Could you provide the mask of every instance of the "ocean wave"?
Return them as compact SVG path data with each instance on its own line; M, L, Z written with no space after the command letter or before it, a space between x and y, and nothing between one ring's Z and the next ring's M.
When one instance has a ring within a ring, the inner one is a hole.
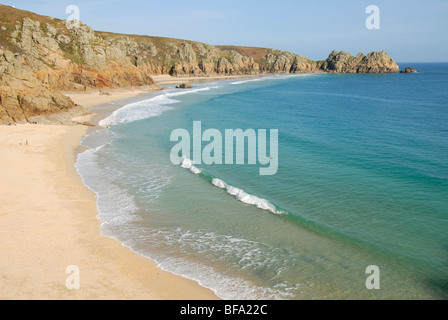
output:
M237 81L230 84L232 85L236 85L252 82L256 82L263 81L267 78L258 78L254 79L247 80Z
M75 166L84 184L96 194L97 200L98 218L101 222L101 229L103 233L110 225L121 225L135 221L139 219L134 213L137 209L133 196L129 195L113 183L110 178L117 175L117 171L111 172L109 168L101 166L98 157L99 153L108 143L89 149L78 155Z
M280 267L284 261L294 262L287 250L262 243L242 238L223 235L208 231L193 231L180 228L172 229L167 228L150 231L151 236L148 240L154 243L161 243L185 252L201 252L212 260L217 257L237 261L231 268L240 270L247 269L256 270L272 278L273 288L256 286L249 281L227 272L219 272L212 267L202 263L197 263L189 259L170 257L160 255L154 259L162 269L178 274L196 281L203 286L211 289L220 297L227 300L238 299L250 300L265 299L290 299L295 295L291 292L298 290L300 285L295 283L288 283L282 280L280 276L284 269Z
M309 76L312 74L306 73L304 74L296 74L284 75L266 76L258 78L252 79L243 80L230 83L230 85L236 85L248 83L253 82L257 82L273 80L282 80L299 77Z
M140 101L129 104L115 111L109 116L99 122L99 125L105 127L121 124L158 116L164 112L173 109L167 105L173 104L179 102L178 100L170 99L167 94L163 94L154 97L150 99Z
M187 169L191 172L197 175L198 174L202 173L202 170L201 170L193 165L193 161L189 159L184 157L181 164L181 167Z
M215 88L219 88L216 86L214 87L208 87L193 89L191 90L187 90L183 91L166 93L167 98L168 97L171 97L180 96L188 94L200 92L204 91L208 91Z
M166 111L172 110L171 104L179 103L180 101L172 98L175 97L210 90L219 87L215 86L216 87L207 87L175 92L167 92L148 99L128 104L121 108L115 111L109 116L99 122L99 125L103 127L107 127L131 122L159 116Z
M246 193L244 190L227 184L227 183L220 179L215 178L211 181L213 185L221 189L225 189L228 194L234 196L238 200L243 203L247 204L252 205L260 209L276 214L286 214L282 211L277 209L275 205L271 204L268 200Z
M272 213L278 215L283 215L287 213L279 209L274 205L267 200L250 194L246 192L242 189L232 186L228 184L224 181L211 175L195 166L193 161L185 157L184 157L180 166L196 175L202 174L213 186L226 190L226 192L234 197L241 202L245 204L252 205L258 208Z

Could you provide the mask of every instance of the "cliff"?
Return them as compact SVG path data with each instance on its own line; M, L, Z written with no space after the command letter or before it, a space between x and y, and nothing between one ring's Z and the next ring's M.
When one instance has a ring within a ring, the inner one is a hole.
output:
M85 112L80 106L75 106L72 100L62 93L66 91L84 91L95 89L154 85L149 72L146 68L137 68L119 49L103 45L90 27L81 24L79 28L68 28L65 21L39 15L5 6L0 5L0 123L11 122L31 122L33 116L46 115L63 112L69 112L73 115Z
M127 35L96 31L81 22L77 28L63 20L43 16L5 6L0 4L0 123L11 122L29 122L33 116L48 115L65 111L76 112L84 112L80 106L75 106L72 100L65 96L63 92L85 91L96 89L143 86L156 88L150 75L169 74L176 77L189 76L205 77L215 75L254 75L270 73L308 73L321 72L358 73L399 72L398 67L385 52L374 52L367 55L359 54L356 58L345 52L332 52L326 61L313 61L302 56L284 51L272 49L229 46L215 46L203 43L178 39L133 35Z
M400 72L399 67L389 56L385 51L369 53L366 57L364 54L360 53L355 57L348 53L343 51L339 52L334 50L329 56L328 59L320 63L320 69L327 72L338 73L385 73Z

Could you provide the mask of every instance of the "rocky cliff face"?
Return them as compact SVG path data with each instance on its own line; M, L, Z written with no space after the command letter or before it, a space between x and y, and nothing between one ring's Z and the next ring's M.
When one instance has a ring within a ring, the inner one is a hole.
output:
M143 67L138 67L128 51L121 48L108 45L100 38L96 37L94 31L88 26L80 24L79 28L72 28L64 21L42 16L0 5L1 12L0 29L0 123L11 122L29 122L34 116L47 115L64 111L73 111L77 108L79 112L86 111L75 105L71 99L65 96L62 92L71 91L87 91L93 89L99 89L140 86L154 86L150 69Z
M30 121L33 116L77 109L74 103L62 92L140 86L154 86L151 75L169 74L173 76L255 75L269 73L298 73L321 72L353 73L398 72L398 67L385 52L373 52L366 56L359 54L356 58L345 52L332 52L327 60L317 62L289 52L271 49L227 46L215 46L197 42L175 39L145 36L127 35L93 31L90 27L81 23L76 27L64 21L0 5L0 123Z
M369 53L366 57L364 54L360 53L355 57L348 53L343 51L339 52L334 50L329 56L327 60L323 61L320 65L320 69L327 72L340 73L392 73L399 72L399 67L389 56L385 51Z

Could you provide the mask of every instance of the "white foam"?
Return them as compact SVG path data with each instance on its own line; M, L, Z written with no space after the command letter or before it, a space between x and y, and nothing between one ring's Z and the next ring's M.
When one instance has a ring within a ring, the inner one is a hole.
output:
M173 99L171 97L175 97L204 91L208 91L214 88L219 88L216 86L214 87L206 87L189 90L172 92L166 92L152 98L128 104L121 108L115 111L109 116L99 122L99 126L107 127L119 124L122 124L144 119L160 116L163 112L173 109L167 105L178 103L181 101Z
M104 127L136 121L153 117L160 116L164 112L173 109L167 105L174 104L180 102L180 101L169 98L168 94L164 93L166 94L159 95L150 99L144 100L129 104L115 111L108 117L100 121L99 125Z
M230 84L232 85L236 85L252 82L256 82L263 81L267 78L258 78L254 79L247 80L237 81Z
M212 184L217 187L221 189L225 189L227 193L233 196L238 200L246 204L255 206L260 209L264 210L269 211L275 214L284 214L284 212L277 210L276 207L267 200L247 193L243 190L229 185L221 179L216 178L212 180Z
M251 82L257 82L271 80L282 80L286 79L300 77L309 76L312 74L306 73L302 74L295 74L283 75L267 76L260 78L245 80L238 81L230 83L232 84L230 85L236 85L243 84Z
M219 298L226 300L259 300L291 299L294 295L289 293L284 289L258 287L252 283L242 278L223 274L218 272L214 268L198 263L178 258L168 257L158 263L158 267L163 270L171 272L193 280L203 287L211 289Z
M155 249L156 254L148 254L147 256L155 260L160 268L197 281L200 285L212 289L221 299L230 300L289 299L294 297L294 290L298 289L299 284L287 283L279 278L284 268L278 266L285 260L291 261L289 253L282 248L278 248L255 241L242 238L237 238L227 235L221 235L208 231L197 231L167 228L163 229L148 230L146 240L156 246L161 243L169 248L176 248L175 252L200 252L208 256L219 257L225 260L233 261L239 270L248 269L261 270L272 275L272 281L279 280L272 288L257 286L249 281L227 272L219 272L205 262L197 263L185 257L176 257L165 255L170 250L165 248L163 252Z
M219 88L217 87L203 87L205 88L201 88L195 89L182 91L176 92L172 92L166 93L167 98L168 97L172 97L184 95L194 93L205 91L208 91L212 89L213 88Z
M296 74L292 74L288 76L288 78L301 77L306 77L315 75L316 74L308 73L298 73Z
M107 144L87 150L79 155L76 162L76 168L81 177L84 184L97 194L97 207L99 212L98 217L101 222L101 226L102 232L106 228L112 225L116 225L120 226L129 222L139 220L133 213L137 210L133 197L111 182L110 176L116 176L116 172L110 174L107 168L104 168L98 164L97 157L98 151L104 148Z
M228 188L227 187L226 183L220 179L219 179L216 178L212 180L212 184L219 188L224 189Z
M199 174L203 171L198 168L194 166L193 161L185 157L184 157L181 164L181 167L187 169L191 172L197 175L198 174Z
M227 193L233 196L238 200L246 204L255 206L260 209L264 210L269 211L275 214L283 214L283 212L277 210L275 206L273 205L267 200L247 193L243 190L232 186L220 179L214 178L211 183L215 186L221 189L226 189ZM199 174L203 171L194 166L193 161L185 157L184 157L181 164L181 167L186 169L195 174Z

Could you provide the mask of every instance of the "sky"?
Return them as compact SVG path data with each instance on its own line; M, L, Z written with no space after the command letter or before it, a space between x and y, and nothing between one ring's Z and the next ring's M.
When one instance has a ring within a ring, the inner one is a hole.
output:
M223 1L205 0L77 0L60 0L56 1L44 0L0 0L0 3L44 15L64 19L70 16L65 9L70 5L75 5L79 8L80 20L96 30L130 34L136 34L167 37L198 41L215 45L234 45L272 48L289 51L316 60L325 60L332 50L345 51L354 54L385 50L396 62L448 62L448 0L442 0L305 0L227 0ZM370 5L376 5L379 10L379 29L367 29L366 21L372 13L366 13L366 8Z

